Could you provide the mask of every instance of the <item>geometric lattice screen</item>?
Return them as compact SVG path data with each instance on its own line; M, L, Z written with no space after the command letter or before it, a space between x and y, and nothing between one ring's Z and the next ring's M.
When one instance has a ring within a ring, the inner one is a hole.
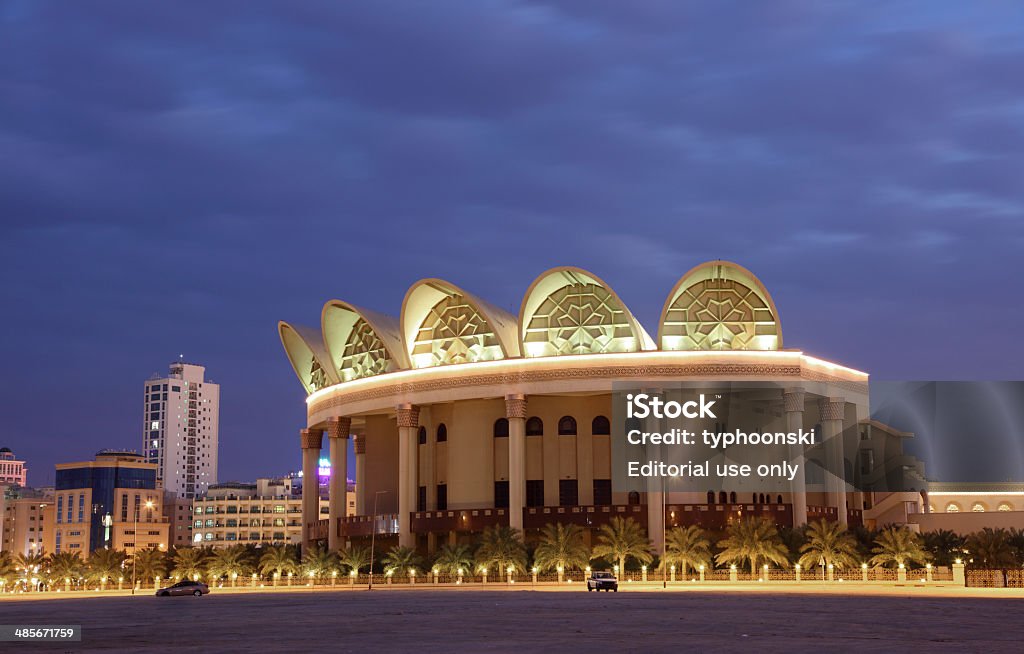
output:
M388 372L391 366L391 361L387 350L375 331L363 318L359 318L352 326L339 363L338 370L342 382Z
M319 390L329 385L329 383L325 372L322 368L320 364L315 358L311 358L309 378L309 386L314 390Z
M498 339L483 315L461 295L453 294L445 297L430 309L417 332L412 352L413 366L419 368L440 365L502 359L503 355Z
M767 304L757 292L742 283L732 280L717 278L697 282L679 294L667 312L663 330L662 347L672 350L778 350L778 327L776 318Z
M524 339L527 356L544 356L617 352L636 352L639 348L628 315L624 308L605 287L591 283L575 283L560 288L545 298L532 315L526 328Z

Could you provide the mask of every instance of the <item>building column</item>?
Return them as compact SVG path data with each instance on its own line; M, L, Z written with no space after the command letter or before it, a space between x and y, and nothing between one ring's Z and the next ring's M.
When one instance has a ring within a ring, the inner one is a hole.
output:
M318 466L322 441L322 431L317 429L304 429L299 432L302 451L302 469L303 475L302 498L302 542L303 550L307 551L311 542L311 524L319 519L319 489Z
M419 408L409 404L397 406L397 420L399 432L399 473L398 477L399 546L414 547L415 539L411 531L411 513L415 509L416 491L416 467L418 416Z
M331 467L331 475L329 481L329 515L328 546L330 551L336 551L343 545L344 541L339 534L341 520L346 515L347 501L347 452L351 422L351 417L333 417L328 420L328 432L329 452Z
M527 401L524 395L518 394L512 394L505 397L506 415L509 427L508 451L509 481L509 525L514 529L523 531L523 518L525 503L525 423L527 407Z
M789 456L791 463L799 466L799 471L791 485L791 497L793 516L793 526L798 527L807 523L806 460L802 446L794 445L789 447ZM788 432L796 432L803 428L803 414L805 403L805 391L801 388L784 389L783 397L786 420L786 428Z
M829 483L829 504L836 507L838 523L845 526L848 522L847 511L844 455L843 448L843 423L845 412L845 402L843 398L830 397L819 400L819 408L822 427L822 439L824 443L827 462L826 468L833 473L828 477Z
M356 468L356 485L355 489L356 499L356 515L367 515L366 499L366 472L365 467L366 435L354 435L353 447L355 456Z

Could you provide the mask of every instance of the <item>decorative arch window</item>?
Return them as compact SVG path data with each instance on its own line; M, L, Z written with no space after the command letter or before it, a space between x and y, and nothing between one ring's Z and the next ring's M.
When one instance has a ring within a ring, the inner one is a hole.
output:
M437 428L436 433L436 442L446 442L448 438L447 428L445 424L441 423Z
M946 507L946 513L960 513L960 506L955 503L949 503Z
M525 436L543 436L543 421L537 416L532 417L528 418L525 424Z
M1014 510L1012 505L1008 502L1001 502L998 506L998 511L1003 512L1008 512Z
M628 495L628 505L640 505L640 496L639 492L635 491L631 491Z
M591 431L592 435L610 435L610 422L608 418L602 415L599 415L594 418L592 422L592 429Z
M493 429L493 436L496 438L509 436L509 423L507 418L500 418L494 422Z
M972 512L984 512L987 510L985 505L980 502L975 502L972 506Z
M728 497L726 492L724 491L720 491L719 494L719 503L724 504L728 503Z
M731 492L730 493L730 503L736 504L737 500L737 496L735 491Z
M558 420L558 435L577 435L577 424L575 419L571 416L564 416Z
M418 444L422 445L426 444L427 440L427 432L425 426L420 426L418 430Z
M713 490L709 490L707 493L707 504L711 505L715 504L715 494Z
M780 506L783 502L783 497L781 494L777 496L777 504L780 504Z

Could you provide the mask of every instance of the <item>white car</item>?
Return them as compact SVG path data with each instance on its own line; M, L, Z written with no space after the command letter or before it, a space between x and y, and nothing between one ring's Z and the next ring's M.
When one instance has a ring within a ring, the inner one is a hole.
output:
M617 579L613 573L605 571L594 571L587 580L587 591L600 590L617 592L618 588L618 584Z

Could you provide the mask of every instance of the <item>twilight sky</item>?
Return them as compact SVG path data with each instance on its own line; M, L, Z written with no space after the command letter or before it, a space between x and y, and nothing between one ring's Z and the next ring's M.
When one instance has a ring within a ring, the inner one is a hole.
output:
M732 259L759 274L778 304L786 344L870 372L877 379L1020 379L1024 347L1024 10L1019 3L711 2L317 2L87 3L8 0L0 5L0 298L3 308L0 442L30 461L30 484L52 483L54 462L86 459L101 447L140 447L143 380L183 353L222 385L220 478L248 479L297 469L305 397L279 345L277 319L316 325L322 304L334 296L396 316L406 287L421 277L444 277L514 312L533 277L553 265L578 264L607 280L653 334L664 298L682 273L707 258Z

